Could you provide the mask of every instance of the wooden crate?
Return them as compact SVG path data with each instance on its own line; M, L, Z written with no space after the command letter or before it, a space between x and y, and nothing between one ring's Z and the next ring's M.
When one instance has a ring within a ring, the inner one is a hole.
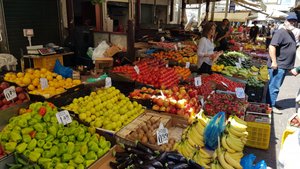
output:
M59 54L54 54L56 55L42 56L37 58L33 58L34 68L46 68L48 70L53 71L57 58L63 66L63 55Z
M96 58L95 63L95 67L96 73L101 73L106 69L110 69L113 65L113 58L109 57L104 57L102 58Z

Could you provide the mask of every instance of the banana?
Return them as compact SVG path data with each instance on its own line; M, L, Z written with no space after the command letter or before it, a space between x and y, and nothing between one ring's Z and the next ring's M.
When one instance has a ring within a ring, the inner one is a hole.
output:
M204 128L205 128L201 123L199 120L196 125L195 123L194 129L195 128L199 134L203 136L204 134Z
M214 161L212 164L211 162L210 168L213 169L218 169L216 167L216 163Z
M188 137L193 137L197 140L205 141L204 140L203 135L201 135L197 132L196 128L191 128L191 129L188 134Z
M222 147L226 149L227 151L231 153L235 153L235 150L232 149L227 145L226 138L224 135L221 139L221 143Z
M216 169L223 169L223 168L218 162L216 165Z
M239 162L235 160L226 152L224 153L224 157L226 161L226 162L232 166L237 169L242 169L242 167L239 163Z
M237 123L242 124L246 126L247 126L247 122L243 120L236 116L233 116L233 118Z
M240 147L244 147L244 145L241 139L231 135L232 134L229 134L226 136L238 146Z
M204 163L206 162L202 159L200 159L197 163L205 169L209 169L212 168L208 165L207 164L209 163Z
M234 169L232 166L225 161L224 152L222 152L219 148L218 150L218 159L221 165L224 169Z
M240 146L238 142L237 144L234 140L233 142L233 137L230 137L226 136L226 142L229 147L234 150L238 152L244 151L243 150L243 146Z
M243 132L238 131L238 129L235 129L237 128L231 125L230 125L226 128L228 132L238 137L239 138L240 137L244 137L248 136L248 132L247 131L243 131Z
M205 149L201 148L200 148L199 152L202 157L205 158L211 158L212 157Z
M181 149L185 149L186 153L187 156L185 157L191 158L193 156L195 149L190 143L186 141L184 144L185 146Z
M231 157L237 161L240 162L241 158L243 157L243 153L241 152L231 153L227 152L230 156Z
M202 114L202 117L198 118L199 123L200 122L202 126L206 127L206 126L209 121L210 120L206 117L204 118Z
M196 140L192 137L188 138L187 139L187 140L190 144L191 146L195 147L199 145L200 144L195 142L198 140Z

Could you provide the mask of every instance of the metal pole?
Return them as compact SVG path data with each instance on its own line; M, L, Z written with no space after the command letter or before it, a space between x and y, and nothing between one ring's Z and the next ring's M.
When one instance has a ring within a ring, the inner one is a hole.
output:
M225 18L227 18L228 10L229 0L226 0L225 11Z

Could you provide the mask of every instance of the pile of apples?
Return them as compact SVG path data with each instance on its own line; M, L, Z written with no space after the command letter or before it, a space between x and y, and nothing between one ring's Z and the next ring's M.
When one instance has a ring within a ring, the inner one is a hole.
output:
M178 74L174 68L167 68L165 63L157 60L156 59L152 60L150 60L146 59L146 60L139 61L136 65L139 69L139 73L135 72L134 66L128 66L128 65L116 67L112 70L112 72L119 73L123 73L129 75L131 79L144 84L150 85L156 88L165 88L170 87L179 83L180 78Z
M177 75L178 73L180 77L184 80L188 79L191 74L191 73L190 69L178 66L176 66L174 67L176 72L177 72Z
M17 96L17 97L12 100L8 101L5 97L3 91L8 88L11 87L7 82L2 82L0 85L0 110L4 110L10 107L12 107L21 104L25 102L28 102L29 100L28 96L23 89L24 88L18 87L15 88L15 89Z
M30 94L41 95L47 98L55 95L60 94L66 91L66 89L71 88L80 84L81 84L81 80L73 80L70 78L65 79L62 76L43 68L39 69L26 69L25 73L21 72L16 73L10 72L5 74L4 80L10 82L16 83L19 86L24 87L26 86L30 92L29 91ZM40 81L41 78L46 78L48 82L48 87L44 89L43 90Z
M198 100L198 93L196 89L188 89L184 87L173 86L172 88L164 90L154 89L143 87L144 88L134 90L130 95L131 98L140 99L150 99L153 101L153 105L152 109L156 111L165 112L182 116L188 119L195 116L200 110L201 106Z
M159 59L169 59L177 61L179 63L183 63L190 62L192 64L197 64L197 55L195 51L193 49L189 48L185 48L181 50L160 51L162 52L153 53L152 56L153 56Z

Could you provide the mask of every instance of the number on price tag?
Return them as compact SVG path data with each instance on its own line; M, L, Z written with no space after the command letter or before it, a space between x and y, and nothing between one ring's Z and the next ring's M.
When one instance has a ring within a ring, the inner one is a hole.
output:
M168 130L166 127L165 129L162 123L160 123L160 125L157 131L156 130L157 136L157 143L158 145L167 144L168 142Z
M65 125L71 123L72 121L71 117L68 111L66 110L62 111L61 111L57 113L56 114L57 119L59 123L60 124L61 124Z
M237 68L241 68L241 64L236 62L237 63L235 63Z
M185 68L190 68L190 62L186 62Z
M194 80L195 86L197 87L202 85L201 76L197 76L199 77L195 77Z
M137 74L140 74L140 71L138 66L136 65L135 64L134 68Z
M4 90L3 89L3 93L7 101L13 100L13 99L17 97L16 90L15 92L15 88L16 87L12 86L8 88Z
M237 98L245 98L245 93L243 88L235 88L235 90Z
M168 66L170 65L166 64L166 68L170 67Z
M48 87L48 80L45 78L40 78L41 89L43 90Z
M161 41L164 42L165 40L165 38L163 37L161 37Z
M112 86L112 82L110 77L106 77L105 80L105 88L108 88Z

